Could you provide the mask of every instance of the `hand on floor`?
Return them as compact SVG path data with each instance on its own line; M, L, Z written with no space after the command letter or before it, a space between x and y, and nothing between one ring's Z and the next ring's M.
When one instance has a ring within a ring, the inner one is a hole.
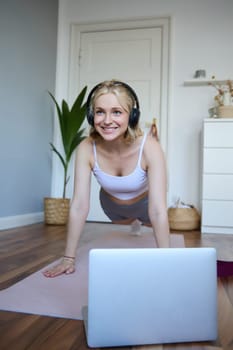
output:
M65 274L70 274L74 272L75 270L75 262L74 260L72 261L65 258L63 258L60 263L52 267L47 270L43 271L43 275L46 277L55 277L60 275L64 273Z

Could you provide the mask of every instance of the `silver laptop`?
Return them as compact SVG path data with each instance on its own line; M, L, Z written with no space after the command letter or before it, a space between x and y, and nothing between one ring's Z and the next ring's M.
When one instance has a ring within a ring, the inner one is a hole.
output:
M216 252L214 248L186 248L154 249L112 249L94 249L89 252L89 272L88 307L83 307L83 313L88 347L107 347L137 345L200 341L208 341L217 339L217 287Z

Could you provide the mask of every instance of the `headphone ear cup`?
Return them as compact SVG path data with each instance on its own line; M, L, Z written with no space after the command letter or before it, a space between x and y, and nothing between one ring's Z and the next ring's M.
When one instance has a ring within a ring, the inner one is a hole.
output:
M135 128L138 123L140 115L140 110L137 108L133 108L130 114L129 119L129 125L131 128Z
M94 116L92 112L91 112L89 108L87 110L87 115L86 113L88 123L92 126L94 126Z

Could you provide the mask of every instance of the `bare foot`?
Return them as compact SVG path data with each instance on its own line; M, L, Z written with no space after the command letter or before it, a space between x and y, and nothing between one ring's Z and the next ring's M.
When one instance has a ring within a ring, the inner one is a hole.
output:
M139 236L141 235L141 227L142 223L138 220L137 219L135 220L131 223L131 230L130 234L132 235Z

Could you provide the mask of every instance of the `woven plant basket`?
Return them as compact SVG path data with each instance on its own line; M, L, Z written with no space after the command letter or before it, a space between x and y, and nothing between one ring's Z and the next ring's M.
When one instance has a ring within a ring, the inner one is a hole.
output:
M70 199L64 198L66 199L60 198L44 198L44 211L45 223L49 225L66 225L68 221L70 203Z
M196 230L200 228L200 215L196 208L169 208L168 211L168 216L170 229L175 230L179 230L183 231L190 230Z
M218 114L219 118L233 118L233 106L219 106L218 109Z

